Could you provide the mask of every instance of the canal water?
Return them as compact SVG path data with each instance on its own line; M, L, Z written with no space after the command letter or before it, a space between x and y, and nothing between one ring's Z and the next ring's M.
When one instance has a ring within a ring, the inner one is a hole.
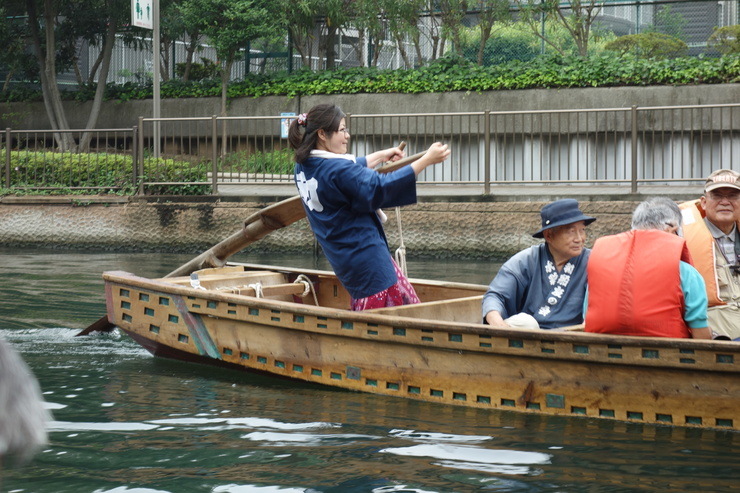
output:
M49 425L50 442L27 465L2 470L0 491L18 493L185 493L189 492L276 493L646 492L716 492L737 489L740 478L740 434L734 432L665 427L580 418L549 417L504 411L477 410L337 390L155 358L118 332L75 338L75 334L105 313L101 273L106 270L124 270L142 275L161 277L191 258L187 255L0 249L0 334L19 351L36 375L54 419ZM487 284L498 266L487 261L408 259L409 275ZM326 269L326 264L311 257L238 255L234 260Z

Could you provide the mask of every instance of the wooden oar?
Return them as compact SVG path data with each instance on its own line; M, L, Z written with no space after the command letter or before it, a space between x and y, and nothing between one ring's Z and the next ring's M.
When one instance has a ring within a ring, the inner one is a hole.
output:
M199 269L223 266L228 258L273 231L290 225L306 216L301 197L296 196L273 204L247 218L242 229L170 273L166 277L186 276ZM414 162L422 157L426 152L421 152L375 169L380 173L388 173ZM75 336L84 336L96 331L103 332L110 332L116 326L109 322L106 315L95 322Z

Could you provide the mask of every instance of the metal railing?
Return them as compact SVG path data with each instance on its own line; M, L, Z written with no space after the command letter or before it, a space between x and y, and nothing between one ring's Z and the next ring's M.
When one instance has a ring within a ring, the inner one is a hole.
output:
M80 130L14 130L6 127L0 140L0 153L3 163L3 187L24 190L88 190L93 192L129 189L138 179L136 173L139 168L137 160L139 155L136 149L138 127L131 128Z
M423 151L434 141L449 143L453 152L446 162L426 169L418 176L421 184L469 184L482 186L485 194L490 193L492 185L540 186L566 184L622 185L634 193L644 185L697 185L714 169L739 167L733 163L740 154L740 104L640 107L566 110L404 114L356 114L347 116L352 154L361 155L406 141L408 155ZM292 183L292 153L284 136L286 116L214 117L141 119L135 129L95 130L97 141L111 144L110 135L121 135L122 141L114 140L115 153L91 154L78 160L78 171L93 177L108 169L103 164L113 156L128 155L131 183L143 195L171 185L196 185L218 195L220 186L283 183ZM19 167L10 161L22 162L24 151L55 157L53 131L37 132L6 129L2 146L11 148L14 159L5 152L5 186L28 186L54 188L46 182L33 183L37 175L19 173ZM109 182L97 187L112 188Z

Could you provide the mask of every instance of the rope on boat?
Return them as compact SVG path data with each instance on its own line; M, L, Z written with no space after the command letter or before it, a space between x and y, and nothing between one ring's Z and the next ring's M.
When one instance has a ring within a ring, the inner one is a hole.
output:
M258 282L254 284L248 284L247 287L255 290L255 297L259 298L263 298L264 296L262 288L262 282Z
M399 248L395 252L395 260L404 276L408 276L407 272L406 259L406 248L404 243L403 236L401 220L400 207L396 207L396 218L398 226L399 234L400 244Z
M313 283L310 280L306 275L302 274L295 279L294 283L302 283L304 286L304 292L299 296L306 297L309 293L313 293L313 298L316 306L319 306Z

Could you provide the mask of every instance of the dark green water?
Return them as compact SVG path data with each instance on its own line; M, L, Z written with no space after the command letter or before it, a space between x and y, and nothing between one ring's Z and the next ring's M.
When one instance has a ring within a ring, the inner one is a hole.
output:
M103 270L125 270L144 275L163 275L190 259L190 255L0 250L0 333L18 350L36 374L55 420L50 424L50 443L26 467L4 470L0 491L46 493L179 493L184 492L281 493L623 492L628 491L719 492L740 488L740 434L631 424L582 418L556 418L505 412L474 410L334 390L154 358L125 336L115 333L75 339L76 333L104 314ZM498 266L484 261L409 261L409 275L487 284ZM238 257L234 260L320 268L327 266L308 257Z

